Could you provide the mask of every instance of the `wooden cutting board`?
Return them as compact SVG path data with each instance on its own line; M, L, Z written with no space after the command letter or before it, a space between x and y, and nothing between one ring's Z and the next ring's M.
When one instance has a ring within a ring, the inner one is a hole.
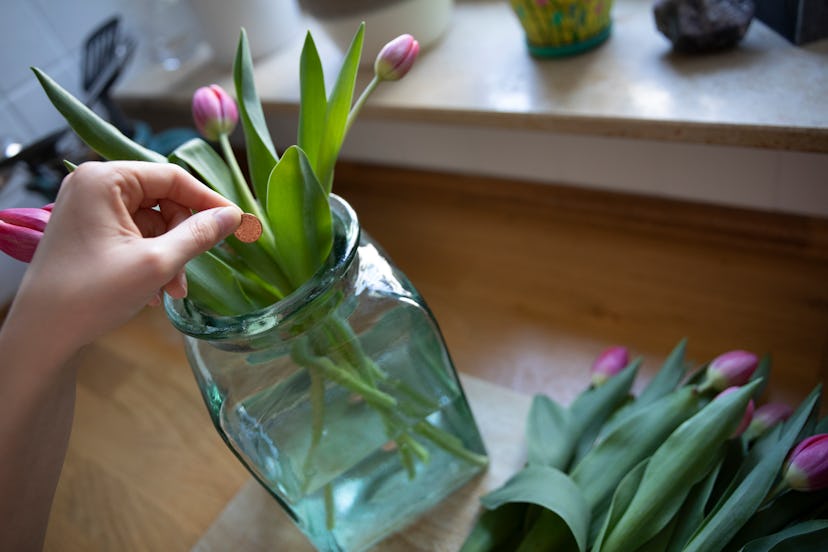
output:
M471 481L406 529L390 537L375 547L375 551L412 552L454 552L460 547L479 513L479 497L502 484L522 466L525 460L525 444L523 430L532 398L464 374L460 377L489 453L490 464L486 472ZM223 552L227 551L260 552L266 551L311 552L313 548L276 502L252 477L228 504L193 549L198 552Z

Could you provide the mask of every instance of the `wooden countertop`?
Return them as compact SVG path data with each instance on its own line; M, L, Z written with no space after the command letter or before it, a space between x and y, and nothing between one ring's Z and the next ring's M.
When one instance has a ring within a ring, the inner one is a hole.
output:
M345 164L338 168L336 191L353 204L365 229L375 236L425 296L441 325L458 370L523 393L545 392L566 403L585 385L589 365L605 346L623 344L645 359L644 378L653 371L680 338L689 337L688 357L700 363L732 347L773 353L772 397L799 402L815 384L828 380L828 221L766 214L551 186L497 181ZM80 364L76 416L67 459L55 500L45 549L75 551L190 550L249 477L214 431L186 361L180 339L160 310L147 309L131 322L89 346L74 360Z
M384 86L364 109L362 118L396 122L425 122L566 133L817 152L828 152L828 39L797 48L756 19L742 43L731 51L699 57L672 54L670 44L654 27L651 0L616 0L613 12L614 24L611 40L590 53L566 59L538 61L527 54L522 30L507 3L500 0L458 0L451 26L443 40L423 55L402 86ZM190 98L196 87L216 82L232 90L229 69L214 66L204 56L195 58L185 70L173 73L150 69L119 88L118 99L128 111L154 123L171 122L171 114L188 124ZM256 82L268 118L298 110L298 60L303 35L299 32L290 46L256 62ZM342 55L310 19L327 72L337 69Z

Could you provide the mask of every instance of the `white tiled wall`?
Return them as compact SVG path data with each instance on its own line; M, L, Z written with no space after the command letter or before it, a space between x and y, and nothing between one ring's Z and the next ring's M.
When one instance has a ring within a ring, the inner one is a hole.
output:
M0 0L0 145L10 141L26 145L66 125L49 102L29 68L34 65L42 69L76 96L85 99L81 87L81 62L83 45L88 35L111 16L119 14L125 31L138 40L138 46L123 77L125 81L131 72L141 71L147 64L156 62L156 54L151 40L163 30L174 31L190 38L191 44L197 44L201 38L186 0ZM4 187L0 188L0 208L42 205L44 197L25 190L26 174L18 174L19 165ZM25 268L24 264L0 253L0 308L13 296Z
M38 66L78 97L83 98L80 81L82 47L86 37L99 25L113 14L122 15L122 24L140 42L127 72L136 71L153 59L154 52L150 40L166 24L174 23L181 31L194 35L198 33L187 0L0 0L0 139L11 139L26 144L62 126L62 120L43 94L29 67Z

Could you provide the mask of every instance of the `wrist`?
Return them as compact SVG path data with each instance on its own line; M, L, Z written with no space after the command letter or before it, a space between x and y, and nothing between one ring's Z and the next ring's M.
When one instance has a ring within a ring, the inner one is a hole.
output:
M26 371L51 372L57 370L70 359L82 345L71 338L71 329L66 327L55 314L50 306L30 297L23 293L18 293L0 329L0 351L3 351L3 364L7 363L11 366L26 366Z

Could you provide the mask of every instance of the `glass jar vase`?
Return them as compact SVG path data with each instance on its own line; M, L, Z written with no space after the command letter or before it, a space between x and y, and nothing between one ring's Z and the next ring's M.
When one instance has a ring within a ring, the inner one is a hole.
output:
M373 240L361 231L355 213L345 201L331 194L335 240L330 258L312 279L288 297L264 309L239 316L215 316L190 301L166 299L165 307L172 324L185 335L186 353L214 425L229 447L260 483L271 493L318 550L363 550L405 526L481 471L487 462L484 446L436 321L419 293Z

